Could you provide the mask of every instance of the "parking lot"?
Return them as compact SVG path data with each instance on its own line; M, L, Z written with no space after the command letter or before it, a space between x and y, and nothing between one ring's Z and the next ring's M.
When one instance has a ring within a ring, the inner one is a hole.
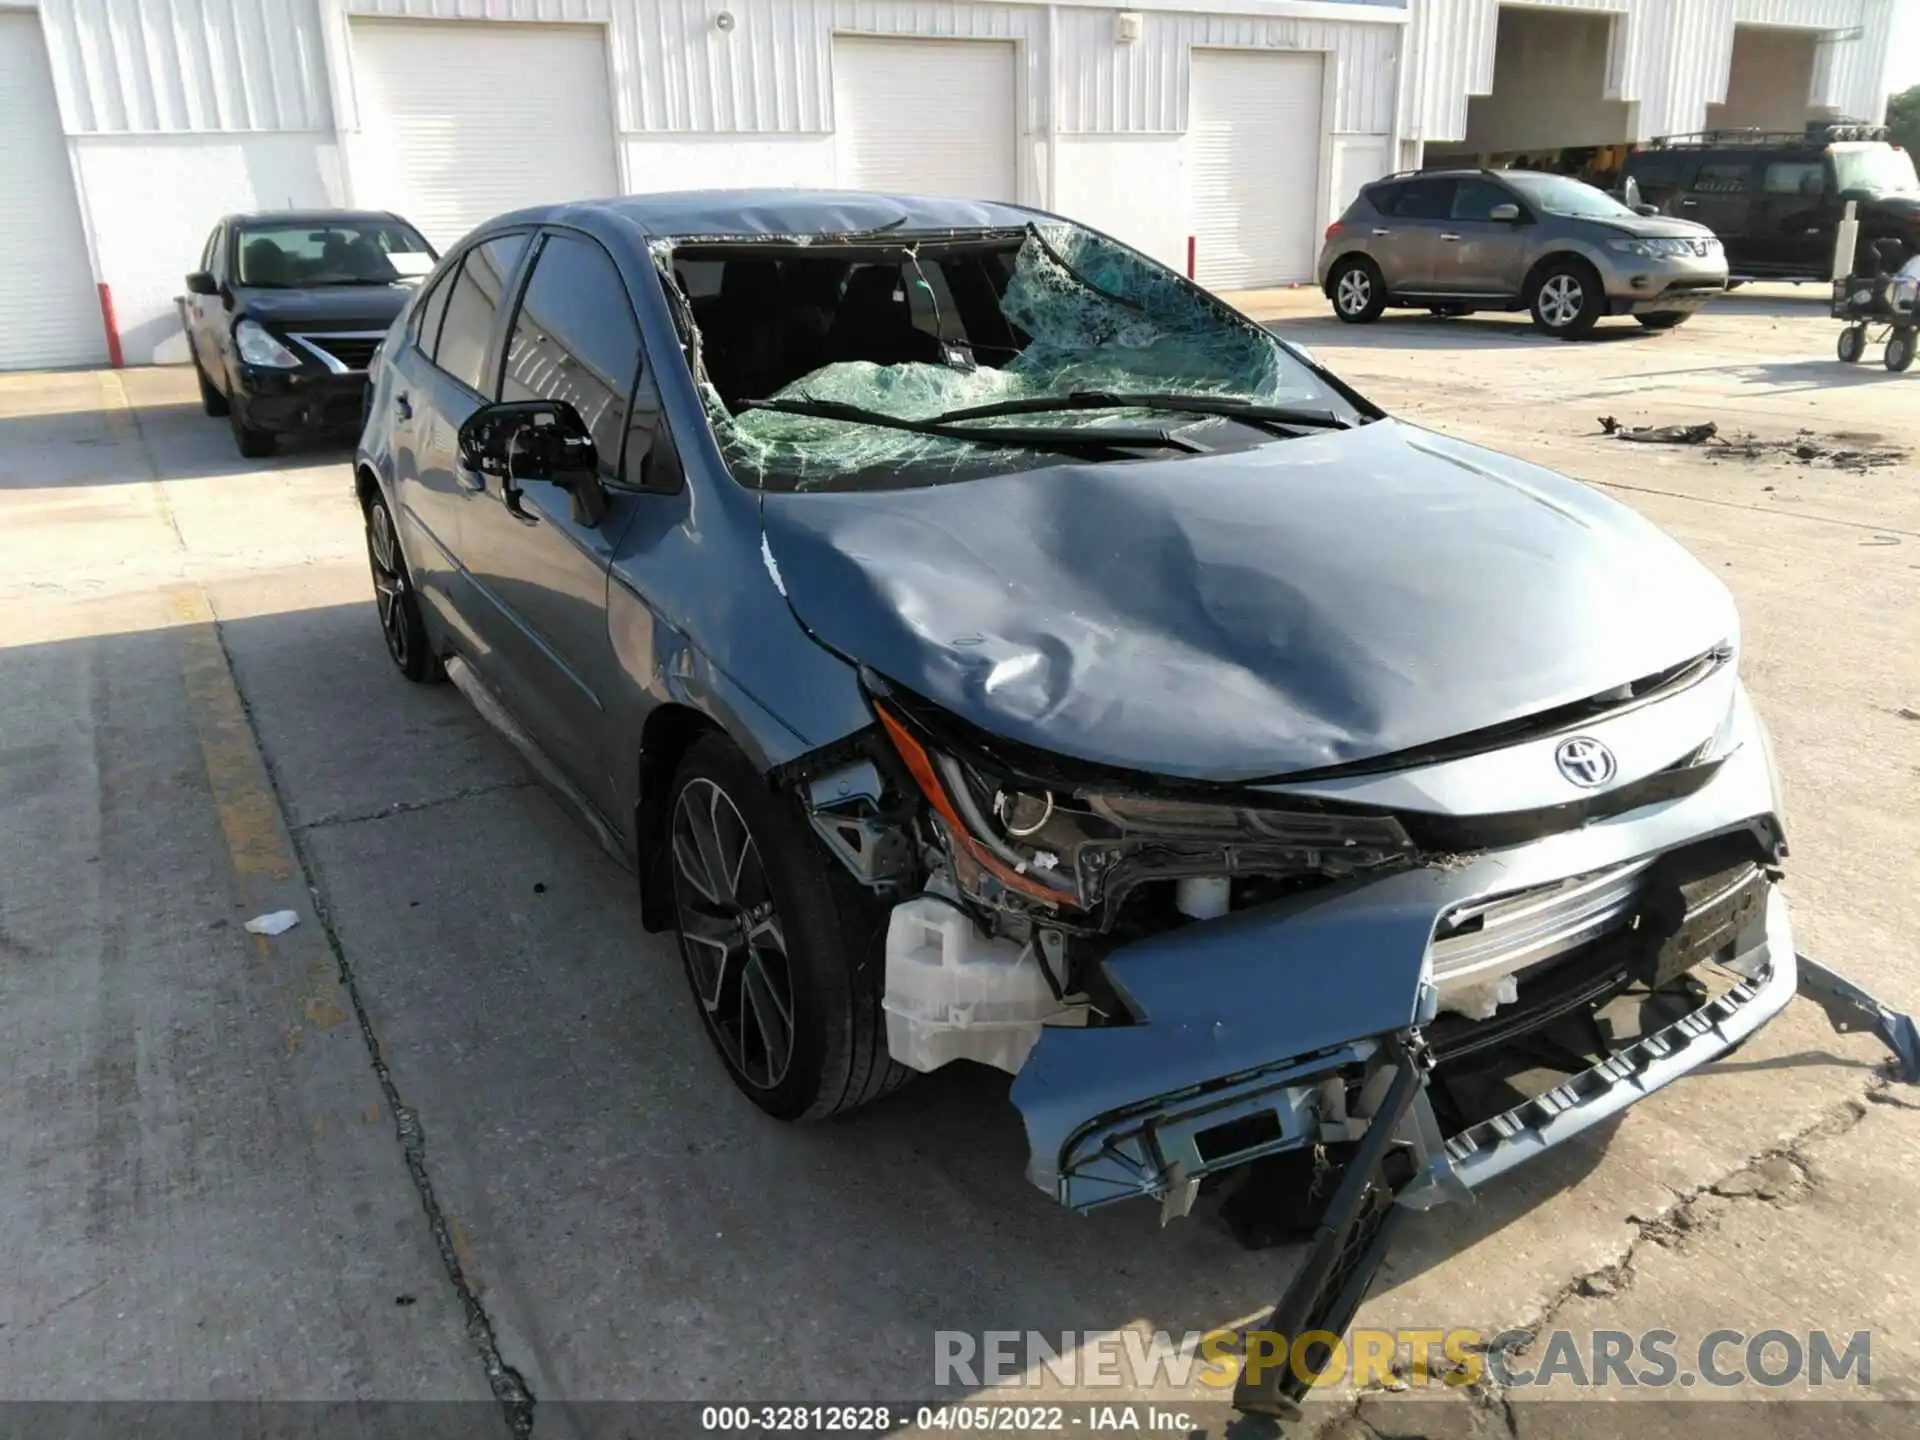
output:
M1246 1323L1275 1298L1297 1251L1245 1251L1205 1215L1164 1229L1150 1205L1072 1216L1026 1183L1024 1138L1002 1074L953 1066L850 1118L816 1127L777 1127L727 1084L700 1030L670 937L642 933L632 883L451 688L405 685L382 650L345 447L317 445L244 462L179 368L0 376L0 1048L0 1358L13 1396L529 1401L541 1435L591 1429L570 1402L651 1398L897 1399L930 1391L935 1330L1195 1330ZM1743 613L1744 673L1768 722L1789 791L1790 890L1801 947L1902 1008L1920 1000L1920 390L1912 379L1836 362L1823 294L1757 286L1665 335L1613 320L1584 345L1542 339L1519 317L1390 315L1369 328L1342 327L1310 290L1235 297L1398 416L1600 484L1666 529L1726 579ZM1746 1048L1481 1196L1422 1218L1391 1263L1364 1316L1386 1326L1761 1326L1874 1330L1875 1388L1920 1397L1917 1105L1886 1083L1876 1042L1838 1035L1800 1001ZM1718 426L1704 445L1640 445L1604 435L1600 421ZM275 938L247 934L243 921L289 907L301 923ZM1485 1423L1527 1430L1522 1403Z

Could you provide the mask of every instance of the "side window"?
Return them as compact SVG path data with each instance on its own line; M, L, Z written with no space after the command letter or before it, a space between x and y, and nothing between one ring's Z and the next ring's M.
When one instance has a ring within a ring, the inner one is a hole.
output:
M1745 159L1705 161L1700 165L1691 188L1696 193L1706 195L1733 195L1748 193L1752 187L1752 162Z
M1820 160L1775 161L1766 167L1762 187L1766 194L1817 197L1825 190L1825 166Z
M485 371L485 359L505 285L527 244L525 234L515 234L486 241L469 249L457 273L440 287L448 292L437 340L430 353L437 367L477 392L488 393L493 388Z
M1505 204L1517 204L1516 199L1498 185L1482 179L1464 179L1457 183L1450 207L1450 218L1462 221L1490 221L1493 208Z
M605 477L639 483L658 406L645 400L629 414L642 352L640 334L625 287L612 261L596 242L569 235L552 233L542 244L512 327L501 382L501 400L543 399L570 402L591 430Z
M447 267L415 307L413 326L413 339L416 346L430 361L433 357L448 298L461 261L457 259Z
M1376 212L1383 215L1394 215L1399 196L1404 186L1399 184L1387 184L1370 187L1364 193L1368 201Z
M1421 179L1409 182L1402 187L1392 214L1401 219L1429 219L1438 220L1448 218L1456 182L1452 179Z

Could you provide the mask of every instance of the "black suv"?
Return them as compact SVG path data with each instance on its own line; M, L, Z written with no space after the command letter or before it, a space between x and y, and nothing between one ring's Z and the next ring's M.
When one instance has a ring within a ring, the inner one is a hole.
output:
M1920 183L1911 154L1887 142L1883 127L1817 124L1802 134L1722 131L1665 139L1627 157L1621 182L1638 188L1627 195L1672 215L1701 222L1721 237L1734 280L1762 278L1827 281L1831 276L1838 227L1848 201L1856 201L1861 253L1871 255L1878 240L1899 241L1903 256L1920 253Z

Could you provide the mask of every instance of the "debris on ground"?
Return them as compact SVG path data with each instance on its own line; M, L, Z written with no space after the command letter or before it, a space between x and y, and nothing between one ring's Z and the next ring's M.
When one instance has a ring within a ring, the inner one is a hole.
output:
M282 910L259 915L245 922L244 930L255 935L277 936L299 924L299 914L292 910Z
M1878 441L1880 436L1850 433L1823 438L1804 428L1788 439L1766 439L1748 432L1722 436L1716 423L1657 425L1629 425L1610 415L1598 418L1603 433L1613 438L1638 443L1705 447L1710 458L1731 458L1752 461L1774 458L1810 465L1820 461L1833 468L1862 473L1870 469L1900 465L1907 460L1907 452L1899 447L1862 442Z
M1612 416L1602 416L1598 421L1605 432L1615 438L1640 443L1691 445L1703 444L1717 436L1719 427L1713 421L1695 425L1627 426Z

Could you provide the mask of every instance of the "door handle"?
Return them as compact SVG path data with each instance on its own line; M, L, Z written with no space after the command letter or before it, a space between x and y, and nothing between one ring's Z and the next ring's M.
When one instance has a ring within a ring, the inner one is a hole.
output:
M1698 202L1695 198L1684 198L1678 203L1684 208L1693 208L1697 206Z
M1444 242L1456 242L1462 239L1461 235L1454 233L1442 233L1438 238Z
M399 393L394 398L395 411L400 419L410 421L412 417L412 411L408 395L404 393Z
M1373 237L1389 237L1392 233L1389 229L1375 227L1371 233Z

